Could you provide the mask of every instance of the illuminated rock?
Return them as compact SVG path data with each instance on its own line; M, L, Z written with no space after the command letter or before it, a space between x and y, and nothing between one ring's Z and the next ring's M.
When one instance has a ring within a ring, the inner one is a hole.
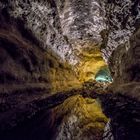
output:
M105 100L101 103L103 103L104 111L107 116L111 118L110 126L111 130L111 132L109 132L113 134L115 140L139 140L140 136L139 129L140 131L140 71L140 28L135 34L131 36L130 40L123 45L121 45L114 51L112 56L109 61L109 65L111 73L113 80L112 84L108 87L108 93L112 93L105 97Z
M101 47L102 54L107 62L111 54L114 49L119 45L123 43L128 40L131 35L135 30L137 24L138 26L139 16L139 1L134 3L130 0L123 2L120 0L117 2L113 1L105 0L101 2L98 0L79 0L81 1L74 0L70 0L64 1L60 0L42 1L34 1L30 0L26 1L20 0L22 1L1 1L0 3L1 13L7 13L7 16L23 21L25 28L31 31L40 43L40 47L45 48L49 48L55 52L60 57L62 62L67 62L73 66L73 70L77 72L76 67L83 69L83 65L87 62L87 58L90 63L86 65L92 65L91 62L93 60L88 57L84 56L85 60L83 60L83 54L85 53L85 49L90 50ZM86 73L92 73L92 68L90 72L88 67ZM90 55L90 51L86 51L86 54ZM92 51L92 55L93 54L97 52ZM85 73L85 67L83 72L80 73ZM85 79L91 79L89 78L82 78ZM95 63L94 59L92 63Z
M138 0L135 1L131 0L124 0L126 1L120 0L104 0L105 3L104 4L106 13L105 17L106 17L107 28L106 33L103 34L104 41L103 46L102 53L107 62L108 60L108 59L111 55L113 51L114 50L120 45L126 43L124 42L128 41L131 36L135 32L138 27L139 29L140 19L140 1Z
M81 59L80 65L79 63L76 67L77 69L75 70L79 73L76 74L79 76L80 81L87 81L93 79L94 81L96 73L100 70L101 67L106 66L106 64L102 57L100 50L98 47L92 46L94 47L90 47L94 49L86 49L84 50L83 48L83 52L80 53L79 56Z

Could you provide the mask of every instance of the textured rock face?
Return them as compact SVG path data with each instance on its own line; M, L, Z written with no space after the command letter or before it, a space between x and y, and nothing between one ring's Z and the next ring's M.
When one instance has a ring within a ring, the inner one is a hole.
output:
M71 1L73 0L63 1L60 0L56 2L60 19L63 35L65 35L71 45L71 48L74 54L77 58L75 64L77 64L75 67L81 81L85 81L96 78L95 77L95 75L100 68L101 67L106 65L103 59L102 58L102 54L100 53L100 49L99 47L102 43L102 37L100 33L102 30L106 29L105 18L105 13L104 9L101 5L100 1L96 0L90 0L88 1L84 0L76 1L78 0Z
M1 21L0 26L0 85L0 130L12 127L16 125L19 122L23 120L25 116L31 117L38 109L30 106L34 102L43 99L54 93L58 91L68 90L74 87L76 87L80 84L74 73L71 69L69 65L59 62L59 57L55 54L48 50L44 51L40 46L39 48L39 43L34 37L31 32L25 29L22 21L18 20L8 17L7 13L2 13L5 11L1 11L0 18ZM25 113L26 111L31 113ZM5 18L3 15L5 14ZM19 117L19 119L16 118Z
M105 33L103 34L104 38L104 42L103 45L105 48L106 49L102 49L103 54L105 59L108 60L108 59L115 48L129 40L130 36L133 34L137 27L139 27L140 15L140 1L138 0L124 0L126 1L121 0L115 1L117 0L105 0L105 7L107 24L107 29Z
M0 6L5 9L8 8L8 11L12 17L23 19L26 24L26 27L32 30L32 31L36 36L42 43L43 48L49 47L60 55L64 59L70 60L70 64L75 64L79 62L77 55L81 54L81 49L88 48L92 49L94 46L98 46L102 43L102 39L104 39L105 47L107 46L107 48L102 50L103 54L104 54L105 58L108 58L114 48L128 40L131 35L135 29L136 26L139 22L139 1L137 0L133 1L129 0L125 1L124 2L120 0L116 2L115 0L112 1L108 0L101 1L97 0L84 1L86 0L74 1L70 0L66 1L61 0L57 1L52 0L48 1L34 1L28 0L30 1L1 1ZM95 45L82 45L86 42L91 42Z
M138 0L134 1L128 0L124 2L120 0L116 2L117 1L103 0L105 1L95 0L88 0L90 1L82 0L68 0L66 1L62 0L54 1L56 0L42 1L35 1L30 0L26 1L1 1L0 6L4 14L5 13L9 13L11 17L24 21L25 27L31 30L35 36L40 42L40 46L43 48L49 48L59 55L62 61L67 61L68 63L73 65L73 69L80 75L84 75L83 77L79 77L81 81L92 79L97 72L102 66L106 65L103 59L102 60L102 54L105 59L107 61L111 54L114 49L119 45L127 41L132 34L135 30L139 21L139 9L140 9ZM102 53L100 53L100 45ZM97 49L98 51L98 59L97 56ZM94 74L88 74L92 72Z
M34 75L30 77L36 77L37 81L39 77L39 71L49 82L54 83L50 86L57 90L60 86L68 84L64 81L70 81L76 84L77 79L74 73L70 68L69 64L64 63L60 63L60 57L55 53L53 51L53 44L47 44L46 41L51 42L50 37L56 42L51 41L55 44L54 45L59 45L56 43L60 43L64 47L61 43L66 41L62 41L62 39L59 39L60 36L63 37L61 30L59 26L59 20L58 15L54 12L57 12L55 5L50 1L46 1L46 8L48 13L50 7L51 13L46 14L46 20L41 16L46 13L37 13L40 11L45 12L45 9L40 8L43 3L34 1L30 2L31 1L25 1L25 3L22 1L0 1L0 21L1 19L0 27L1 47L2 47L1 51L5 53L1 57L2 61L4 61L6 56L8 61L1 64L2 69L9 72L10 65L12 65L11 68L15 66L15 72L11 72L13 73L12 77L16 77L21 78L24 82L29 79L27 75ZM43 50L44 45L51 46L51 51L49 47ZM27 74L21 70L23 66L23 70L27 68ZM53 31L57 38L52 37ZM10 48L11 44L13 47L12 49ZM23 72L23 75L18 75ZM45 25L48 27L43 27ZM6 69L6 64L8 66ZM21 64L22 66L17 66ZM35 70L35 74L33 73ZM52 29L51 27L52 24ZM25 79L24 77L25 74Z
M101 44L102 40L100 33L102 30L106 28L106 25L104 21L104 9L101 7L100 2L101 1L95 0L88 0L90 1L82 0L79 1L75 0L71 1L73 0L64 1L58 0L57 2L59 14L60 16L63 33L63 34L67 36L70 42L72 42L73 48L77 50L83 49L82 43L89 41L87 40L91 41L96 45ZM89 46L84 46L87 47L91 47Z
M51 0L47 1L34 1L30 0L28 1L5 1L1 2L1 7L7 11L10 15L11 16L17 19L17 18L23 20L25 24L26 28L30 29L38 40L40 41L43 48L51 47L51 49L57 53L62 59L65 59L65 55L68 53L72 53L70 50L70 44L68 44L62 33L62 30L60 25L60 21L55 1Z
M40 83L44 85L44 88L47 84L49 86L47 87L49 92L58 91L69 87L70 88L74 83L75 85L79 83L77 78L76 78L75 74L71 69L69 65L63 64L59 62L57 57L56 57L50 52L46 52L36 46L33 46L36 48L32 48L33 44L27 43L22 40L17 40L20 38L16 38L16 32L13 37L11 33L11 38L4 33L8 33L10 32L5 30L3 33L1 32L0 46L1 56L1 61L0 66L1 64L0 75L0 83L4 85L5 84L17 84L19 85L31 83L36 84L33 86L38 86L36 85ZM0 91L3 92L3 90ZM63 86L64 88L61 87Z
M138 30L130 39L126 44L119 46L117 50L113 52L112 57L110 59L110 68L113 78L114 76L114 81L117 83L126 83L135 82L139 82L140 78L140 72L139 74L140 66L140 47L140 30Z
M139 132L140 128L140 86L139 88L140 82L140 75L139 71L140 61L140 30L138 30L130 39L129 44L128 42L125 44L120 46L114 51L112 56L110 59L110 70L112 75L114 79L113 84L108 87L109 91L108 92L112 93L112 95L108 95L103 102L103 106L105 110L107 116L111 118L111 122L110 124L111 132L108 134L112 133L114 137L115 140L122 140L126 139L129 140L133 139L135 140L139 140L140 136Z
M65 2L57 1L58 2L52 1L24 1L26 2L20 1L5 1L0 4L3 13L7 13L13 18L22 20L25 25L25 28L30 29L35 36L40 42L40 46L43 48L49 48L59 55L63 62L67 62L74 65L74 69L77 73L82 70L85 63L88 65L92 65L93 62L87 60L94 60L94 68L91 66L91 69L84 70L83 72L85 76L79 78L83 80L85 79L89 79L89 77L85 78L87 73L91 72L95 73L99 70L100 66L106 65L102 58L100 51L98 47L101 43L101 38L100 31L105 28L105 24L101 15L102 11L100 4L96 1L87 2L83 1L73 1L75 2L69 1ZM84 12L87 16L87 17L83 15L83 19L80 15ZM97 24L99 25L100 22L100 25L97 29ZM95 68L97 64L97 71ZM99 60L101 63L96 62ZM91 8L89 5L91 2ZM79 66L81 68L79 71ZM98 57L97 55L98 52ZM90 76L93 77L95 76Z

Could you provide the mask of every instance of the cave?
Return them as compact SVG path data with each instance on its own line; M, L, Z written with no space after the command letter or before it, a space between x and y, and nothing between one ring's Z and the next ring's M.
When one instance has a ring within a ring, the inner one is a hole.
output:
M0 0L0 140L140 140L140 0L46 0Z

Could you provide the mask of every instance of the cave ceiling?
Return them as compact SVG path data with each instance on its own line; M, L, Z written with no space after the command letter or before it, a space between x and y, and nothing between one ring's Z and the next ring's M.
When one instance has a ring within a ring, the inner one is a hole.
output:
M21 19L24 23L25 28L30 30L39 41L43 49L51 49L60 57L61 61L71 64L75 72L79 74L79 79L84 81L92 78L95 79L95 75L100 69L102 67L107 65L108 59L115 48L121 44L129 40L129 38L135 30L137 26L136 26L139 20L140 14L140 6L138 1L134 3L132 0L120 1L122 0L117 1L103 0L104 1L96 0L46 0L48 1L40 0L15 0L17 1L12 0L10 1L0 1L0 7L2 12L7 13L13 18L17 20Z

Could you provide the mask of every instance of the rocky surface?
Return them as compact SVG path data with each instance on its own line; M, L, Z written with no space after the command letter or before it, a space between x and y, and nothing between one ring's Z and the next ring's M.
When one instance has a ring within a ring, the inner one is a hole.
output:
M0 85L0 125L1 129L6 129L16 126L19 122L24 120L24 119L34 115L34 112L38 111L38 108L32 106L32 102L41 100L56 92L60 91L64 91L79 87L80 83L74 72L68 64L65 64L59 61L59 57L50 50L44 50L40 47L39 43L31 32L25 28L23 22L9 17L7 13L3 11L0 16L1 21L0 26Z
M16 31L12 33L7 30L3 30L0 35L1 39L0 47L1 55L1 61L0 66L1 64L0 77L0 83L4 85L6 84L9 85L9 89L12 83L13 87L14 90L14 84L16 87L16 83L19 87L22 85L27 85L28 88L28 83L34 87L38 84L43 84L41 85L47 88L46 84L47 86L48 84L48 91L59 90L60 86L62 86L62 84L65 89L65 86L69 87L72 85L69 83L75 84L73 83L77 84L79 83L77 78L76 78L75 74L71 69L69 65L60 63L57 57L51 52L46 52L36 46L35 46L26 40L21 36L21 41L19 37L21 35L16 32ZM9 92L8 87L5 90L4 86L2 90L1 88L1 92ZM11 28L15 31L17 29ZM12 36L10 36L6 34L10 34ZM61 80L59 79L61 76ZM67 81L67 83L64 82Z
M136 86L137 84L137 88L138 87L140 79L140 72L139 74L140 66L140 47L140 30L138 30L130 39L130 41L125 44L120 46L117 50L113 52L112 57L110 59L110 70L112 75L114 79L114 85L122 84L121 86L123 87L125 84L127 88L125 89L129 89L129 87L133 88L131 89L136 89L135 85ZM139 95L139 93L136 94ZM133 85L131 86L129 85Z
M101 37L98 32L104 27L104 23L101 23L101 29L97 28L96 25L100 20L103 20L102 17L100 19L100 8L95 9L97 11L92 15L94 8L93 8L88 6L89 2L82 1L76 2L69 1L64 3L60 1L55 2L54 0L46 1L34 1L28 0L30 1L1 1L0 4L1 9L1 13L7 20L10 17L16 21L19 25L19 19L25 27L25 29L30 30L36 39L36 44L37 42L41 48L47 49L49 48L59 56L62 62L66 62L72 65L75 72L78 73L80 72L82 76L79 77L80 80L84 81L85 79L88 80L93 77L93 79L95 74L100 68L100 66L106 65L102 58L101 53L98 47L101 42ZM83 11L90 14L98 20L95 20L93 25L90 23L94 21L89 17L83 22L81 20L81 14ZM77 7L77 3L80 4L81 9L78 14L76 11ZM97 5L100 6L97 2L91 1L93 6L94 7ZM61 7L64 7L64 11L61 13L60 11ZM71 13L72 12L75 16L66 16ZM81 39L77 36L77 32L82 37ZM94 60L94 66L89 66L92 65L92 60ZM87 74L93 71L93 74L89 75ZM85 26L83 32L81 27ZM76 30L72 28L76 25ZM96 31L91 32L91 28ZM86 21L87 22L87 26L84 25ZM27 34L26 38L30 40ZM67 32L68 29L73 30ZM97 13L98 17L95 17ZM93 36L93 34L96 35L97 36ZM87 63L85 68L85 63ZM83 4L85 3L86 7ZM89 36L92 34L92 37ZM82 11L82 7L84 7L83 9ZM65 16L61 16L64 14ZM70 23L74 21L74 23ZM66 9L65 7L66 4Z
M139 1L137 0L133 1L129 0L123 2L120 0L116 2L115 0L111 1L105 0L101 2L98 0L91 0L87 2L83 0L79 1L60 1L62 0L56 1L34 1L28 0L30 1L1 1L1 8L5 9L9 8L8 9L9 14L14 17L23 19L26 23L27 28L31 29L39 40L42 41L43 45L45 48L49 46L63 58L70 57L68 60L72 61L71 63L76 64L77 59L74 55L78 55L81 49L85 47L89 47L92 49L89 45L85 46L81 45L85 42L92 42L96 46L102 42L102 36L101 31L104 38L107 32L108 41L107 46L107 53L112 53L108 50L110 49L111 51L119 45L127 41L134 31L138 24L139 18ZM73 54L73 50L78 51L77 54Z
M13 139L17 140L21 139L25 140L66 139L93 139L98 140L102 139L107 140L139 140L140 120L140 94L139 81L140 77L139 72L140 67L139 60L140 31L139 30L133 35L129 41L130 36L139 28L140 8L139 0L128 0L124 1L120 0L106 0L102 1L96 0L46 0L15 0L0 0L0 79L0 139L5 140ZM103 59L102 55L108 63L113 79L113 83L98 83L94 81L95 75L100 71L102 67L108 67ZM110 118L108 122L107 117ZM102 107L100 105L101 101Z
M102 33L104 40L102 46L103 47L102 51L105 59L108 60L108 59L111 55L113 51L114 50L120 45L126 43L124 42L128 41L131 36L138 27L139 29L140 17L140 1L138 0L124 0L126 1L120 0L105 0L105 5L104 3L106 14L105 18L106 16L107 27L106 31L102 32Z
M140 92L139 88L140 86L139 77L140 55L139 51L140 45L140 30L138 30L130 39L130 41L123 45L122 45L116 49L113 53L112 57L110 59L110 67L111 73L114 79L113 83L108 87L108 92L112 94L106 96L105 101L104 99L102 100L104 111L107 116L111 118L110 127L111 132L107 133L109 135L113 134L114 139L117 140L122 140L127 139L125 140L130 140L134 139L135 140L139 140L140 136L139 134L140 126Z
M62 61L66 61L73 66L74 71L80 75L84 75L78 78L83 81L95 78L95 74L101 67L106 65L103 59L102 60L102 55L107 62L112 52L118 45L122 44L129 39L137 27L139 23L139 19L140 15L139 10L140 9L138 0L133 1L129 0L123 2L120 0L116 2L115 0L112 1L108 0L101 1L99 0L92 0L88 1L84 0L76 1L78 0L68 0L66 1L62 0L36 1L38 0L18 1L5 1L1 0L0 3L1 11L4 15L7 14L11 17L20 20L25 24L25 28L30 30L39 41L42 48L49 48L59 55ZM102 50L102 54L100 52L100 48Z
M128 40L138 25L139 21L139 1L137 0L133 1L129 0L123 2L122 0L117 1L113 0L114 1L106 0L102 1L96 0L84 1L86 0L74 1L70 0L66 1L59 0L57 1L53 0L45 1L35 1L37 0L31 1L32 0L26 1L4 1L2 0L0 5L3 10L7 11L12 17L19 18L25 22L27 28L31 29L34 34L42 43L42 48L50 47L56 52L64 59L66 58L70 63L74 64L78 63L78 57L76 57L85 48L88 50L88 48L93 49L91 45L87 42L91 42L95 46L99 46L104 38L104 42L107 47L104 51L104 56L108 57L114 48ZM88 45L83 45L86 43Z

